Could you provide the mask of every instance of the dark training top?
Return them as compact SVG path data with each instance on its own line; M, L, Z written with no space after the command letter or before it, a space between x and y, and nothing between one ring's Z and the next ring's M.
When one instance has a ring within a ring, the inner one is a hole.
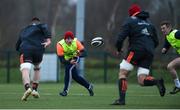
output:
M16 50L21 52L25 50L31 50L44 51L45 49L44 50L44 45L41 44L44 43L47 38L51 38L51 34L49 30L48 31L48 27L47 24L39 24L37 25L30 25L26 27L23 29L22 30L20 33L19 38L16 44Z
M126 20L123 24L121 28L121 30L119 34L118 35L117 41L115 47L116 45L117 50L120 51L122 47L124 41L126 37L129 37L129 50L139 50L146 51L153 54L156 47L158 46L159 42L156 31L155 27L146 19L149 18L149 13L143 11L141 12L135 16L130 17L126 19Z

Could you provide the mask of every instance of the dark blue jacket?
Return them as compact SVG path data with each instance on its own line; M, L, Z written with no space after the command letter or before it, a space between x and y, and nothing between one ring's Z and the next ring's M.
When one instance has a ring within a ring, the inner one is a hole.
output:
M20 33L19 38L16 44L16 50L21 52L24 51L28 50L37 51L44 51L44 47L41 43L45 42L46 39L51 37L51 34L46 24L39 24L37 25L30 25L26 27L23 29L22 30Z
M158 45L159 42L158 39L155 27L146 19L149 18L149 13L143 11L136 15L137 16L127 18L125 22L123 24L121 28L121 30L119 34L118 35L117 42L116 40L116 45L115 45L118 51L120 51L122 47L123 43L126 37L129 37L129 50L144 50L149 52L153 54L155 49Z

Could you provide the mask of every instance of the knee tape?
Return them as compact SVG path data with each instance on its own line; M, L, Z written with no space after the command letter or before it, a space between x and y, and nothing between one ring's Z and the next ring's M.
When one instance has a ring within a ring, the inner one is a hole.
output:
M149 69L141 67L138 67L137 73L137 77L138 76L142 74L149 75Z
M20 68L21 72L24 68L25 70L25 68L30 70L32 65L31 63L22 63L20 66Z
M42 68L39 67L34 67L34 71L38 71Z
M121 63L120 64L120 69L124 69L129 71L133 70L134 66L130 63L123 59Z

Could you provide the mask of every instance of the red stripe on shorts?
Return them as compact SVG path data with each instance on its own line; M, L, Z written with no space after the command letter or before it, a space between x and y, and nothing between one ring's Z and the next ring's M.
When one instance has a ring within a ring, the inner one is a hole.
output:
M128 56L126 60L130 63L130 62L132 59L134 55L134 52L131 51Z

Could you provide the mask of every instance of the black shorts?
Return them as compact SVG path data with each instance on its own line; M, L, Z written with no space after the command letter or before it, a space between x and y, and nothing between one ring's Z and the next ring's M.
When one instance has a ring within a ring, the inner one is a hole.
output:
M36 64L41 63L43 56L43 52L41 51L23 51L22 53L21 51L20 58L20 63L28 62L31 63Z
M145 51L136 51L130 50L132 51L129 51L125 58L127 62L128 61L130 63L139 67L141 67L145 68L150 69L150 67L152 64L153 58L154 56L152 54Z

